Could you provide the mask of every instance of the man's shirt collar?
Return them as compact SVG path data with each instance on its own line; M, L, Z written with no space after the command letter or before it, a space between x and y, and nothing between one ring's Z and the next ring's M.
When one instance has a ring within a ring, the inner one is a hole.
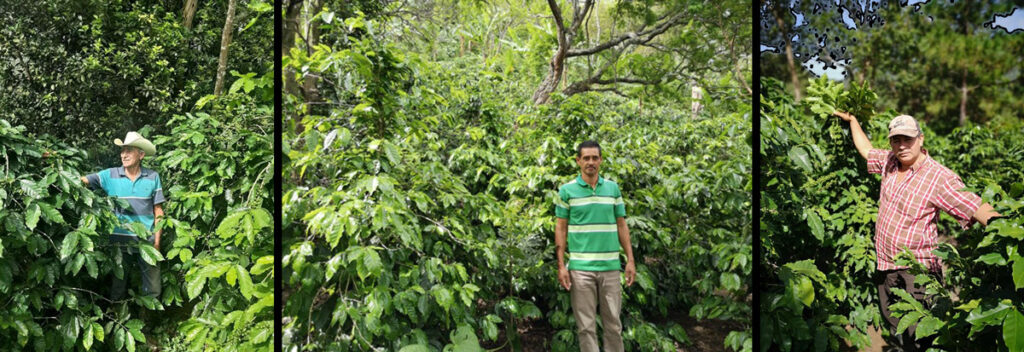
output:
M582 173L577 177L576 181L579 185L585 187L589 188L591 186L587 183L586 183L582 177ZM603 184L604 180L604 178L599 175L598 174L598 179L596 184L595 187Z
M112 169L111 176L113 178L127 177L126 170L125 172L125 167L117 167ZM139 178L148 177L150 170L140 167L140 171Z

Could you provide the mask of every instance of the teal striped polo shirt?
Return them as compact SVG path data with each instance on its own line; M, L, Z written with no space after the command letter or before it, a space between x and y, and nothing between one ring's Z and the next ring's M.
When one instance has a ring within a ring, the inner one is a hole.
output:
M568 219L568 234L569 270L592 271L603 271L620 270L619 254L621 249L616 222L617 218L626 216L625 208L620 189L615 182L599 177L595 187L591 188L580 176L573 181L560 186L555 209L556 217Z
M157 172L142 167L139 175L134 182L126 175L124 167L117 167L104 170L86 176L90 188L102 188L109 196L125 200L130 206L126 209L115 207L116 217L122 222L141 222L152 232L154 224L154 206L165 201L159 176ZM118 237L125 236L137 238L137 235L126 229L117 226L112 233Z

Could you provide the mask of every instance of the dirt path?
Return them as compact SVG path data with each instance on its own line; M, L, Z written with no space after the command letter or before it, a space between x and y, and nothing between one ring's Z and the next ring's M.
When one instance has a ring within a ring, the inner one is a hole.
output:
M691 342L689 345L676 344L676 351L700 351L721 352L730 351L724 347L724 339L730 331L739 329L743 326L736 322L712 319L702 320L697 320L682 314L677 314L666 320L653 322L660 325L671 320L684 328ZM544 352L551 351L551 341L558 332L543 320L535 320L520 323L518 330L522 343L522 352ZM484 344L484 349L494 349L505 342L505 333L500 332L498 338L499 343L492 343ZM498 351L514 351L510 345L506 345Z

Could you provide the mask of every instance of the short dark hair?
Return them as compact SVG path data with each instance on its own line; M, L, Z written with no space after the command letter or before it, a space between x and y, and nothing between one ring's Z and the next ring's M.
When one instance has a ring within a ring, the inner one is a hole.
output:
M581 157L582 149L587 148L597 148L599 152L599 156L601 156L601 148L599 144L595 141L591 140L586 140L578 145L577 150L577 157Z

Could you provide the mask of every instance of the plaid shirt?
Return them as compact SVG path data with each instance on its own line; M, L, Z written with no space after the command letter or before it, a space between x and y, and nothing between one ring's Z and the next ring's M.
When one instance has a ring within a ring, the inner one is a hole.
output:
M939 270L942 261L931 252L938 247L937 230L938 209L952 215L965 230L973 223L972 216L982 203L981 197L973 193L961 191L965 186L957 175L931 158L923 148L925 158L910 168L901 181L897 181L898 160L891 150L871 149L867 162L868 173L882 174L882 178L875 234L875 243L877 255L877 271L906 268L894 264L894 257L906 248L914 254L917 260L932 270Z

